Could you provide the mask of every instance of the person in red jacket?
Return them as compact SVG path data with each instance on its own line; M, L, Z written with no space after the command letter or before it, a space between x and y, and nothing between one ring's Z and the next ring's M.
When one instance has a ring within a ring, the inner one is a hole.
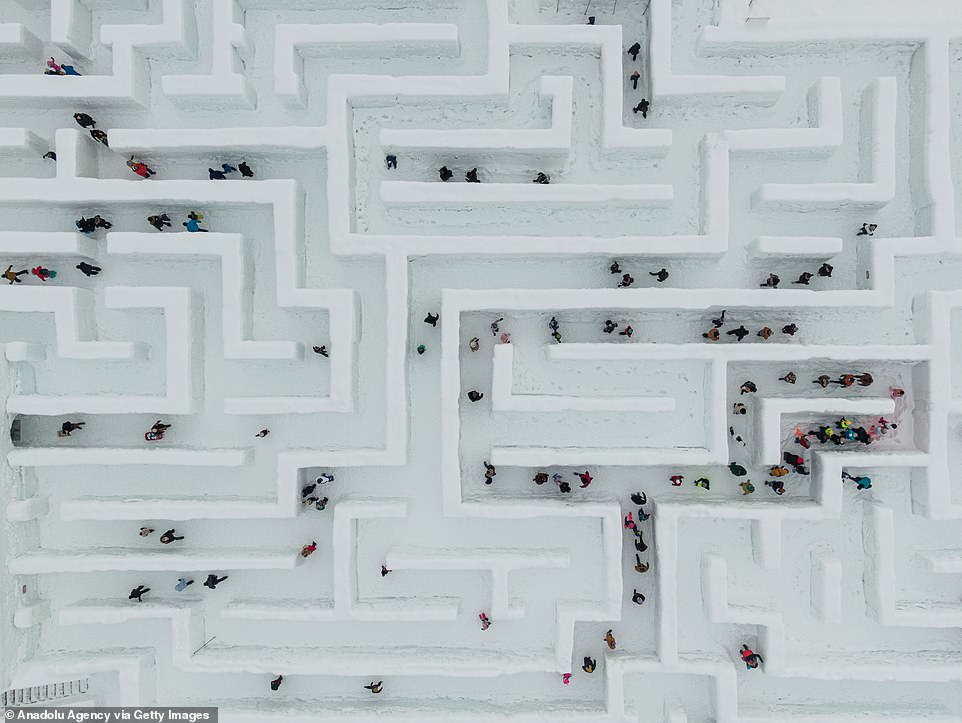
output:
M743 644L740 653L743 662L745 662L748 669L755 669L759 667L759 663L764 662L761 656L753 652L748 646Z
M155 174L155 172L142 162L135 162L133 155L126 163L131 170L138 175L146 179Z
M56 272L48 269L42 266L43 265L39 265L31 269L31 273L37 276L41 281L45 282L50 278L56 277Z
M304 545L301 551L300 555L305 558L309 556L315 552L317 547L316 541L312 541L309 545Z
M587 470L583 473L577 473L577 476L580 478L582 483L580 487L583 489L587 488L593 480L591 476Z

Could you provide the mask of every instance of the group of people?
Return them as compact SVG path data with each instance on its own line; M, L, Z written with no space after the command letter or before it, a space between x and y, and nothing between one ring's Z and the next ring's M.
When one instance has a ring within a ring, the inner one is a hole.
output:
M846 417L842 417L834 422L818 425L806 432L796 425L792 435L794 442L806 450L811 447L810 437L822 444L830 442L840 446L848 442L856 442L867 445L898 428L898 424L882 417L863 423L857 423ZM783 479L792 472L804 476L810 474L803 457L791 451L783 451L782 463L772 466L768 470L769 479L764 483L777 495L783 495L786 491ZM868 372L841 373L836 380L825 373L812 381L824 388L833 383L844 389L855 385L867 387L874 383L874 377ZM871 480L867 477L855 477L843 471L842 478L854 481L859 490L871 489ZM733 461L727 466L734 477L747 477L747 468ZM757 393L757 384L747 379L740 387L740 395ZM749 478L739 483L743 495L753 494L756 489ZM748 409L741 401L733 403L732 414L736 416L747 415ZM790 384L797 383L798 378L795 372L790 371L778 379ZM710 490L710 479L706 476L694 480L693 485ZM893 399L900 400L905 394L905 390L891 386L890 393ZM682 486L684 475L676 474L669 477L672 486ZM729 426L729 435L745 446L745 441L735 433L734 426Z
M319 511L325 510L329 500L327 496L322 497L316 492L318 487L322 486L334 481L334 475L330 473L322 473L311 483L309 483L302 488L301 496L302 504L307 507L312 506Z
M128 597L129 600L143 601L143 596L152 589L141 584L131 590ZM219 584L228 578L227 574L221 577L211 572L207 577L203 585L212 590ZM176 535L176 531L172 528L163 533L159 539L162 544L169 544L186 538ZM175 582L174 589L178 592L183 592L196 581L192 579L181 577ZM148 526L141 526L139 532L140 537L148 537L156 530Z
M132 589L128 596L129 600L143 601L143 595L152 589L141 584ZM213 573L210 573L203 584L203 586L213 590L217 585L230 577L226 575L220 577ZM178 592L183 592L196 581L182 577L175 582L174 589Z
M633 533L636 552L634 570L639 573L646 573L650 567L650 563L642 561L640 555L649 549L643 538L643 533L640 527L641 523L647 522L651 515L645 512L644 507L648 501L645 492L631 493L630 500L637 508L637 521L630 512L624 516L624 527ZM639 605L645 602L645 596L636 589L633 589L632 602Z
M210 180L225 180L228 174L239 172L245 178L254 178L254 172L245 160L236 165L221 163L221 170L208 168L208 176ZM109 148L108 137L105 131L96 128L96 120L85 112L75 112L73 117L77 124L89 132L93 139ZM157 173L146 164L131 157L125 162L132 172L145 179L153 176ZM199 226L199 221L204 216L191 211L183 224L189 232L207 231ZM78 229L85 233L91 233L97 228L111 228L109 223L96 216L101 225L89 225L88 220L82 218L77 224ZM165 213L148 217L148 223L160 230L171 225L169 216ZM42 157L56 161L57 157L55 151L49 151ZM53 63L52 57L47 65ZM61 66L68 69L72 66Z
M834 270L833 266L826 262L821 265L814 273L808 271L801 273L797 279L791 283L797 285L810 285L811 280L816 276L830 278ZM764 282L759 285L762 288L777 288L782 280L776 273L770 273Z
M383 686L383 680L381 681L372 681L368 684L363 686L364 689L368 690L373 694L378 694L382 692ZM272 691L278 691L284 680L284 675L279 675L270 681L270 687Z
M629 288L633 285L635 280L630 273L624 272L618 260L614 260L609 267L610 274L615 275L622 275L617 285L618 288ZM654 278L658 283L662 283L669 278L670 275L666 268L661 268L660 270L647 273Z
M158 419L152 426L149 431L144 434L145 441L152 442L163 440L166 432L172 425L164 423ZM68 420L62 423L61 428L57 433L59 437L71 437L73 432L83 430L86 424L86 421L74 422Z
M641 98L637 105L633 106L633 112L636 114L640 112L643 118L647 119L647 113L650 107L649 101L645 98ZM641 49L640 43L636 42L627 48L626 53L631 56L633 64L636 62ZM631 81L633 90L637 90L640 77L640 71L634 70L629 76L629 80Z
M474 167L465 173L465 181L469 183L482 183L478 173L478 168ZM454 176L454 172L445 165L438 169L439 179L444 182L450 181ZM550 176L543 172L537 172L536 176L532 180L533 183L544 185L550 184ZM397 169L397 158L393 155L386 155L386 164L388 169Z
M49 279L57 277L57 271L47 268L40 264L38 265L29 269L25 269L14 271L10 264L2 275L8 282L11 285L15 283L22 283L21 277L29 273L38 277L41 282L45 282Z
M890 430L897 430L899 425L879 416L875 421L859 424L846 417L841 417L832 424L828 423L816 425L814 429L803 432L800 427L796 427L794 431L795 442L808 450L811 444L809 437L816 439L822 445L831 442L837 446L841 446L849 442L856 442L867 446L879 438L888 434Z
M571 486L560 473L553 473L550 478L553 483L558 486L559 490L562 494L567 494L571 492ZM593 478L587 469L583 472L574 472L580 481L579 489L585 489L593 482ZM532 481L539 486L546 484L549 480L548 472L538 471L534 476ZM485 462L486 467L489 465ZM490 467L493 471L493 466Z
M186 538L183 536L177 536L175 529L171 528L162 534L159 539L162 544L169 544ZM149 537L156 529L145 526L142 526L138 534L142 537Z
M712 327L706 332L701 335L711 342L715 342L719 340L721 336L721 329L726 322L726 310L722 310L721 314L717 317L711 320ZM735 337L736 341L740 342L751 333L742 323L736 328L731 329L725 332L726 335ZM798 332L799 328L794 322L781 326L781 333L789 336L793 336ZM757 331L756 335L766 341L775 334L772 328L766 325Z
M45 75L76 76L80 76L81 75L72 64L62 63L58 63L52 55L46 62L44 72Z
M44 282L57 276L57 271L39 265L29 270L14 271L11 264L3 275L7 279L9 284L22 283L21 276L31 273ZM96 128L97 121L87 113L75 112L72 117L78 125L88 131L93 139L109 147L107 133ZM82 216L74 222L77 230L85 234L93 234L99 229L109 230L113 223L98 214L90 218ZM254 173L245 160L236 166L224 163L220 172L209 168L209 178L214 179L224 179L228 173L239 171L243 177L253 177ZM208 232L200 225L204 214L191 210L182 225L189 232ZM132 155L125 163L135 173L145 179L155 175L155 171L144 163L136 160ZM171 227L172 223L168 213L159 213L147 217L147 223L159 231ZM88 277L96 275L102 271L101 267L81 261L76 267ZM72 66L58 66L51 57L47 64L53 68L72 68ZM43 157L56 161L57 157L55 151L48 151ZM53 74L62 74L58 71Z
M112 223L98 214L90 218L82 217L74 223L81 233L90 234L95 233L97 229L112 229ZM191 210L182 224L188 232L207 232L208 229L201 228L200 223L204 217L202 213ZM166 212L146 217L147 223L159 231L163 230L172 225L170 217Z
M107 147L109 147L107 132L96 128L96 121L88 114L82 112L78 112L73 115L74 119L80 127L88 131L92 139L102 144ZM55 153L53 159L56 160Z
M226 180L227 175L239 171L242 177L251 178L255 175L245 160L243 161L236 166L226 163L221 163L221 171L208 167L209 180Z

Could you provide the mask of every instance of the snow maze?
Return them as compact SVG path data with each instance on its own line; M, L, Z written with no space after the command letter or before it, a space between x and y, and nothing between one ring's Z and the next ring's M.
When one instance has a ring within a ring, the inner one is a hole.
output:
M0 0L0 260L14 272L42 267L58 273L0 279L3 510L0 680L8 703L218 705L223 720L652 721L697 722L959 721L962 711L962 146L962 19L749 19L748 0L594 0L503 0ZM819 443L821 428L871 430L871 442ZM207 170L243 162L254 172L212 181ZM73 119L87 112L110 139L106 148ZM313 492L327 507L303 503L303 489L323 474L335 479ZM98 214L113 226L80 234L74 222ZM83 75L44 75L50 55ZM157 172L145 180L125 165L131 157ZM764 658L755 670L740 659L742 644ZM172 426L155 442L144 437L158 419ZM172 227L158 232L145 219L166 212ZM185 230L192 211L206 233ZM86 425L60 437L65 421ZM642 515L631 493L646 493Z

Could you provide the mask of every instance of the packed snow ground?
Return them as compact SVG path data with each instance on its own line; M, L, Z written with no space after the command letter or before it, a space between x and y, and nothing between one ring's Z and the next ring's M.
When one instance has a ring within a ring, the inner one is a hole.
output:
M4 500L0 682L15 700L46 684L83 680L61 703L219 705L224 720L825 721L958 721L962 711L961 491L962 355L962 18L934 11L894 25L890 15L841 19L788 12L761 21L743 0L418 0L237 0L133 2L0 0L1 259L16 270L44 265L58 276L0 285ZM844 418L864 427L898 424L869 445L796 444L795 434ZM640 548L622 521L638 491L648 494ZM301 505L301 488L325 472L326 510ZM872 385L824 388L811 380L867 371ZM208 180L208 169L243 160L255 177ZM89 237L75 232L75 219L100 213L114 225ZM101 147L70 116L89 112L111 143ZM771 477L786 451L804 456L804 472ZM48 56L76 65L82 77L43 76ZM158 172L144 181L124 165L132 155ZM182 231L189 211L202 212L205 234ZM573 491L532 481L536 473L560 474ZM173 426L158 443L143 438L157 418ZM738 656L745 643L765 659L750 671ZM636 281L625 290L608 268L615 259ZM165 211L173 227L158 233L144 219ZM56 436L64 420L87 422L69 437ZM230 576L213 591L201 586L209 572ZM162 546L157 536L173 527L185 540ZM82 260L104 268L89 278L74 268ZM703 337L726 309L718 342ZM140 604L127 598L138 584L151 588ZM647 118L631 110L643 96L652 102ZM864 491L841 474L872 478ZM873 236L855 235L866 221L879 225ZM791 282L830 264L806 286ZM476 166L482 184L460 182ZM378 696L361 687L383 679Z

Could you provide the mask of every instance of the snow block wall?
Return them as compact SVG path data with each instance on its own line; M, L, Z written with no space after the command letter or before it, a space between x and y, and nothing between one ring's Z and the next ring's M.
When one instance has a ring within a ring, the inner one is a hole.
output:
M875 17L764 17L746 0L517 0L35 1L0 2L0 261L1 428L0 683L4 692L85 680L84 704L218 705L223 720L684 721L958 721L962 715L962 473L962 15L894 22ZM743 644L764 659L756 670L741 661ZM81 75L43 73L48 57Z

